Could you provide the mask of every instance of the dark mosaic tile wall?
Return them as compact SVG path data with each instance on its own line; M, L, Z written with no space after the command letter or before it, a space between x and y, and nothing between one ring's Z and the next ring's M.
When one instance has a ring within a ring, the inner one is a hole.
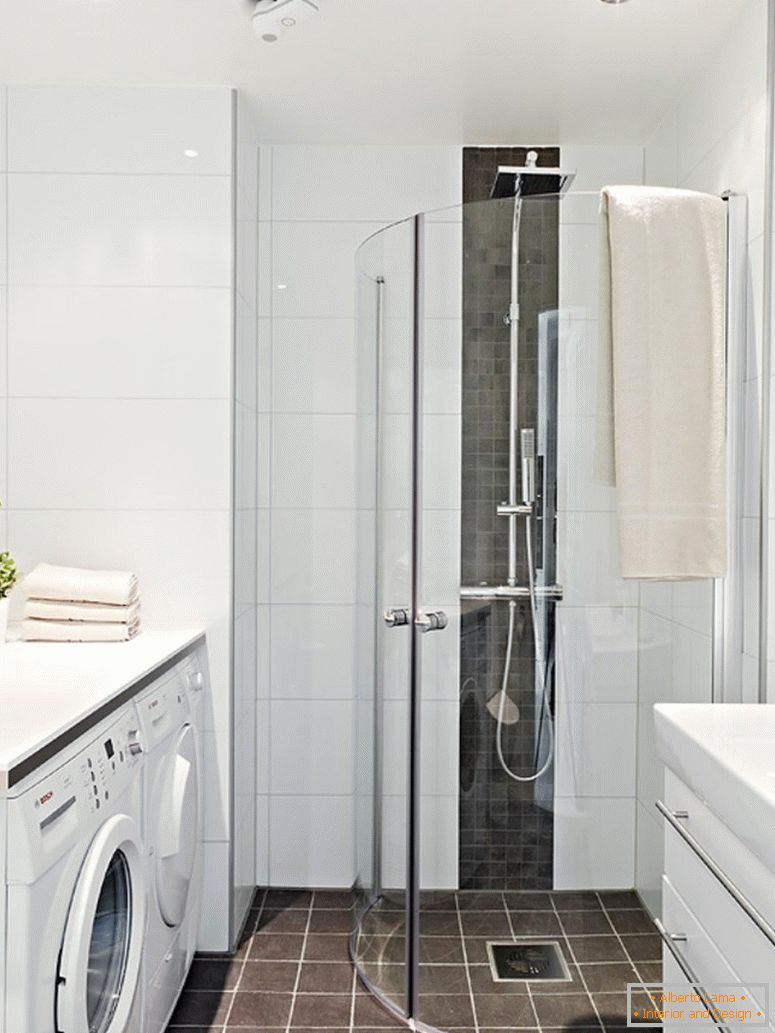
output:
M502 322L510 301L512 200L467 206L463 216L462 573L463 584L504 584L508 573L508 520L496 516L496 504L508 497L509 327ZM543 782L548 808L535 805L534 785L516 783L501 770L496 751L496 723L485 704L500 688L508 629L507 603L472 603L464 608L461 633L460 788L460 887L466 889L508 890L552 888L552 785ZM538 312L557 308L558 252L558 202L535 199L524 204L520 238L520 338L519 391L520 425L534 427L537 413L537 366ZM509 695L520 706L520 722L504 727L504 754L512 769L525 775L534 769L535 720L533 639L529 605L519 603ZM487 201L498 165L525 165L527 148L465 148L463 152L463 201ZM523 525L519 525L518 584L528 584ZM559 165L559 149L538 148L539 165Z

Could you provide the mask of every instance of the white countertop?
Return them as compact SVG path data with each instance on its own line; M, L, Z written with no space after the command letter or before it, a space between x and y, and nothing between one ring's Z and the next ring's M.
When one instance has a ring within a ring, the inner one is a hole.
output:
M204 630L195 628L182 630L163 629L146 629L128 643L63 643L11 642L0 646L0 789L7 784L7 774L11 769L95 712L166 661L202 636Z

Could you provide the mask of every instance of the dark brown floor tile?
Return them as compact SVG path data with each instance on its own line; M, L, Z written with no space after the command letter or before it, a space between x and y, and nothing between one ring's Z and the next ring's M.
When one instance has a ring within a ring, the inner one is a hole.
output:
M537 1033L538 1027L532 1026L534 1027L510 1027L510 1033ZM487 1028L479 1026L479 1033L504 1033L503 1028L495 1027ZM599 1029L596 1033L600 1033Z
M287 960L292 961L300 958L304 942L304 936L300 934L277 934L259 933L253 937L248 954L249 960Z
M550 1027L546 1026L542 1027L542 1033L601 1033L601 1025L586 1025L574 1023L567 1026L557 1027Z
M239 990L234 996L234 1002L229 1018L229 1024L235 1026L280 1027L287 1023L293 998L292 994L286 993L244 991Z
M351 910L321 910L313 909L310 918L309 931L317 933L332 933L347 934L352 931L354 924L354 916Z
M421 994L454 993L469 993L468 978L465 965L421 965L419 971L419 989Z
M469 937L483 936L491 939L500 938L511 938L511 928L506 910L496 911L468 912L461 914L461 920L464 936Z
M345 993L351 990L353 979L353 969L351 964L344 962L313 962L307 961L302 965L298 991L305 993Z
M308 909L312 901L312 892L308 890L280 889L271 889L267 891L264 903L264 908L277 910L294 909Z
M494 910L503 909L504 905L503 894L499 892L475 891L460 891L457 896L458 906L461 911L480 910Z
M349 1027L293 1027L295 1033L321 1033L349 1033ZM257 1031L257 1033L263 1033L263 1031ZM285 1033L284 1029L281 1033Z
M460 937L442 937L422 936L420 942L420 962L433 964L440 963L449 963L458 964L463 962L462 941Z
M650 933L654 931L653 921L649 918L643 910L614 910L608 909L607 913L616 931L621 934Z
M170 1026L200 1026L206 1028L224 1023L233 994L229 992L198 991L186 990L181 995L170 1021Z
M599 910L602 906L598 897L597 893L590 891L556 891L551 894L554 905L558 911L577 910Z
M634 992L632 995L632 1004L633 1012L638 1012L638 1015L633 1017L635 1021L646 1022L652 1025L661 1025L660 1008L659 1002L646 993L640 992Z
M256 931L263 934L272 933L304 933L307 927L308 911L303 909L294 909L282 910L264 909L259 915L256 925Z
M406 988L406 966L401 964L382 964L378 962L373 964L367 962L361 964L358 975L363 975L367 979L384 994L395 1000L404 999ZM368 990L360 980L358 986L364 990Z
M561 912L562 927L567 935L612 934L611 925L604 911L579 911Z
M601 992L626 992L626 984L638 981L638 976L634 968L627 962L619 962L615 963L581 964L580 969L581 975L590 993Z
M475 999L476 1016L478 1023L490 1026L511 1027L530 1026L535 1024L536 1020L530 997L526 995L513 995L497 993L478 994Z
M489 965L490 960L487 948L487 939L480 937L473 937L465 939L465 951L467 960L470 965ZM511 941L511 936L498 938L497 939L504 942Z
M606 891L599 894L604 907L610 909L642 909L642 904L634 890L627 891Z
M661 961L639 961L636 966L639 977L643 982L651 983L652 982L661 982L663 977L663 967Z
M618 961L627 961L626 956L617 938L613 935L593 936L569 936L568 941L576 961L580 964L587 962Z
M595 993L592 995L599 1013L602 1022L606 1028L617 1025L622 1026L627 1024L627 993Z
M354 1020L354 1029L360 1027L377 1027L385 1029L406 1029L399 1021L384 1008L378 1002L373 996L364 992L358 992L355 997Z
M459 923L457 911L437 911L435 912L422 912L420 918L420 931L422 936L450 936L459 935Z
M245 964L239 984L239 990L258 991L293 992L299 967L298 962L266 961L254 961L248 960Z
M584 993L576 994L534 997L534 1002L539 1022L543 1026L574 1028L578 1025L597 1025L597 1017L588 994Z
M351 1008L351 993L325 995L315 994L303 994L297 995L294 1006L292 1018L292 1026L344 1026L349 1025Z
M561 936L561 928L557 916L554 912L535 911L531 912L510 912L511 923L515 936Z
M304 961L335 961L346 962L350 960L348 951L349 937L343 934L311 934L306 937L306 946L304 954Z
M351 910L355 899L352 891L331 890L314 890L314 909Z
M552 910L552 905L550 893L527 891L513 891L504 893L507 908L512 911Z
M234 989L242 967L242 960L195 958L190 968L185 988L189 990L202 990L215 991L225 989Z
M623 934L621 938L623 944L632 961L636 962L645 961L660 961L662 957L662 941L658 934L654 933L633 935Z
M466 1026L473 1025L474 1021L470 995L466 994L421 994L419 1001L419 1012L418 1016L421 1022L443 1029L453 1026Z

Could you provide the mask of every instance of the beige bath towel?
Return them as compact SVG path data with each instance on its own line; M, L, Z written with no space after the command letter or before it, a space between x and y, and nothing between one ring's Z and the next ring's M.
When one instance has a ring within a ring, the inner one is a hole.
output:
M24 617L57 621L70 621L108 623L123 623L130 624L139 619L140 605L138 601L126 606L84 602L64 602L46 599L28 598L24 606Z
M127 641L135 637L139 632L139 621L135 621L130 624L118 623L84 623L69 621L65 622L31 619L24 619L21 624L22 638L27 641L76 642L112 642Z
M132 572L92 570L57 566L41 563L24 580L25 595L29 598L95 603L128 606L138 599L138 580Z
M725 374L726 206L720 197L680 190L625 186L604 188L601 198L601 285L598 426L595 466L598 479L617 485L621 574L627 578L678 580L724 576L726 569Z

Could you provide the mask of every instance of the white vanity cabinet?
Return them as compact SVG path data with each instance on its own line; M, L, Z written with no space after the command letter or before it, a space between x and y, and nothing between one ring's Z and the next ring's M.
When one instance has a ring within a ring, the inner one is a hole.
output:
M727 983L752 984L747 997L752 1000L754 1019L744 1025L765 1021L755 1017L759 1010L775 1030L775 928L775 875L684 781L667 768L665 783L665 798L659 805L665 820L662 930L664 939L664 982L669 985L695 981L709 992ZM765 984L768 994L754 984ZM745 811L745 801L741 799L740 808Z

